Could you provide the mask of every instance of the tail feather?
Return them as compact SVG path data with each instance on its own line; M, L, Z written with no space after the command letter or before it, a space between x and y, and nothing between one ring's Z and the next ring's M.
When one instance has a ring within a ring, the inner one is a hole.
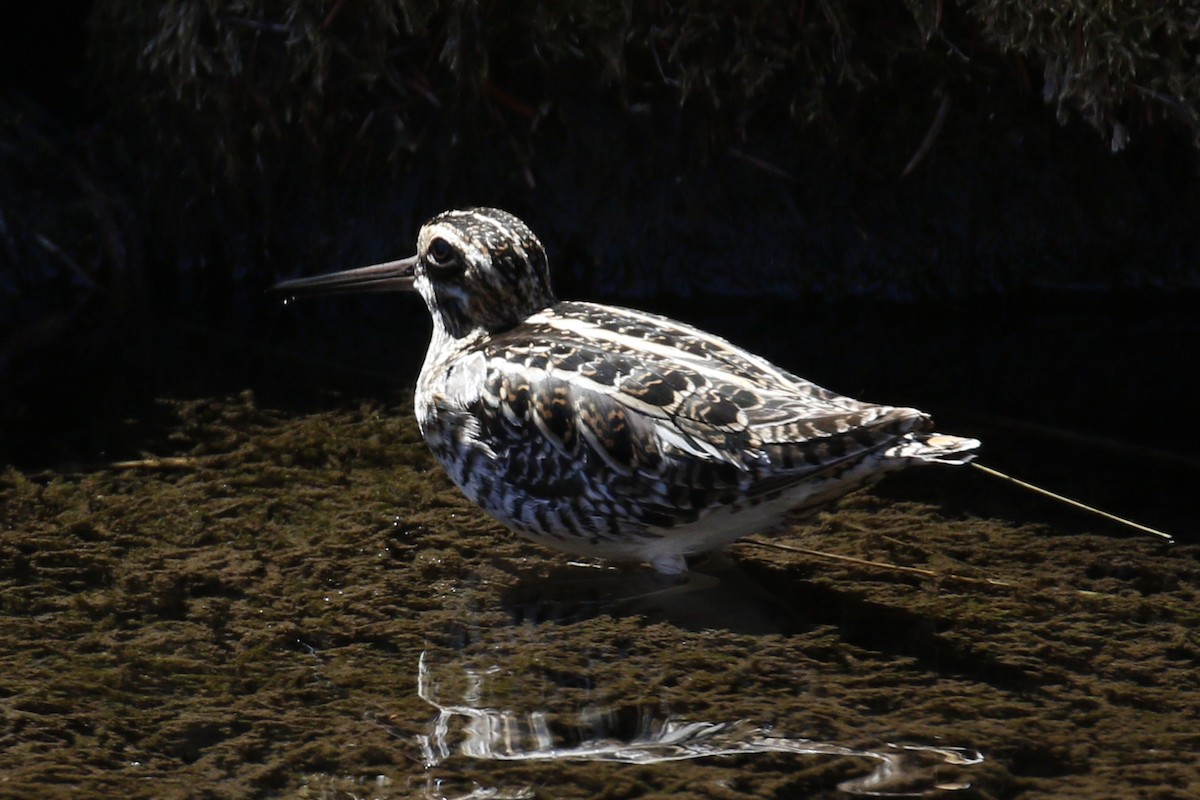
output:
M951 465L965 465L975 458L975 452L982 444L977 439L934 433L913 432L904 435L898 442L883 452L886 457L901 460L912 460Z

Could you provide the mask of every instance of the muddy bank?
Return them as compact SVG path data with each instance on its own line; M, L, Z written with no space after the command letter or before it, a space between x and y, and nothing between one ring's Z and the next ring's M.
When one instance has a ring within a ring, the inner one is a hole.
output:
M567 750L592 736L628 742L660 735L666 722L770 726L769 735L875 751L893 743L978 749L987 759L977 766L927 765L904 778L923 790L971 783L968 797L1193 797L1200 788L1198 590L1200 546L1166 546L1053 510L967 471L932 470L897 477L774 540L785 544L931 571L936 577L743 544L731 550L736 569L714 566L685 586L663 586L641 571L614 574L580 566L516 539L467 505L426 455L403 396L388 403L333 401L304 413L264 408L250 395L171 401L160 406L152 452L122 465L80 464L65 470L6 470L0 478L0 674L4 674L0 794L15 797L403 797L522 796L545 797L845 797L838 784L876 769L869 757L752 753L653 764L485 759L460 754L473 739L462 716L450 716L439 741L432 703L509 713L508 756L536 751L525 723L540 710L549 746ZM706 741L746 740L740 728Z

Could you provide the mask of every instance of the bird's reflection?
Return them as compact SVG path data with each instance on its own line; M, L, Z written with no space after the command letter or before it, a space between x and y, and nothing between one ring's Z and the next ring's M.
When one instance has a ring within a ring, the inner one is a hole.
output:
M514 677L497 663L484 668L453 664L436 668L426 651L419 658L417 680L419 697L438 711L436 717L418 740L427 769L435 767L454 756L503 761L600 761L649 764L717 756L774 752L807 755L862 758L875 764L868 774L838 784L846 793L877 796L913 796L967 788L971 783L946 773L983 762L982 755L967 748L882 743L875 747L851 747L834 742L777 735L747 720L712 721L679 719L655 705L634 705L620 708L585 705L573 709L517 708L520 698L491 688L510 684ZM431 775L428 796L443 796L439 779ZM458 696L448 698L445 686L452 686Z

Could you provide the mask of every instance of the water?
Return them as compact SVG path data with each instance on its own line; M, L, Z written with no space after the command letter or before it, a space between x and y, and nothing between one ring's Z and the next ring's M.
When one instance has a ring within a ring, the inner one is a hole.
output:
M682 584L644 570L575 562L514 537L473 509L447 481L420 441L403 388L312 389L339 383L271 350L255 361L247 344L205 339L212 361L188 361L198 375L168 399L128 403L113 386L66 385L1 437L13 465L0 470L0 797L306 797L339 798L851 797L864 792L981 798L1196 797L1200 792L1200 611L1200 552L1195 534L1195 464L1181 418L1191 406L1177 379L1194 360L1196 315L1121 307L1121 313L1012 318L1008 312L915 325L899 311L867 326L866 315L788 316L713 327L844 392L931 408L946 431L980 436L993 465L1178 534L1174 547L1128 532L966 470L933 469L898 475L811 521L794 521L775 539L793 551L739 543L724 560L700 563ZM265 363L287 373L290 383L264 380ZM256 365L246 374L227 369L239 356Z
M281 411L247 394L159 403L152 451L138 458L0 473L0 601L7 622L0 631L3 796L144 797L852 797L855 793L1075 797L1122 796L1189 797L1200 782L1198 548L1187 541L1168 547L1053 508L967 471L931 470L897 477L778 539L811 550L931 570L934 578L744 543L679 584L650 572L576 563L511 536L469 506L436 468L416 433L407 402L331 400L304 411Z
M571 711L555 711L544 694L528 711L499 709L496 704L515 700L508 692L492 698L492 684L525 684L529 676L510 673L499 662L485 668L461 667L461 678L466 680L456 706L442 703L443 683L434 678L425 652L421 654L418 667L418 695L439 712L428 734L419 737L426 768L434 768L458 754L473 759L516 761L614 762L633 764L659 764L675 761L751 754L772 753L860 759L877 762L869 774L840 782L837 788L849 794L876 796L918 796L938 790L949 791L970 788L970 783L939 775L940 766L969 767L983 762L982 754L963 748L884 744L871 749L856 749L831 742L777 735L746 720L714 723L677 719L663 709L664 703L638 706L600 706L586 700ZM430 777L428 795L441 798L442 778ZM611 665L604 662L596 663L594 683L603 680ZM506 794L513 796L535 796L530 786Z

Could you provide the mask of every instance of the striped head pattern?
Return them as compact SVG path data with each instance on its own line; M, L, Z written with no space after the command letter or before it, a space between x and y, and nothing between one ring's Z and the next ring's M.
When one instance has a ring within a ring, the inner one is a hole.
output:
M555 303L545 251L539 240L523 222L508 212L492 208L473 208L445 212L428 221L419 232L413 285L426 302L437 326L441 326L450 337L459 338L478 330L494 333L508 329L530 315Z

